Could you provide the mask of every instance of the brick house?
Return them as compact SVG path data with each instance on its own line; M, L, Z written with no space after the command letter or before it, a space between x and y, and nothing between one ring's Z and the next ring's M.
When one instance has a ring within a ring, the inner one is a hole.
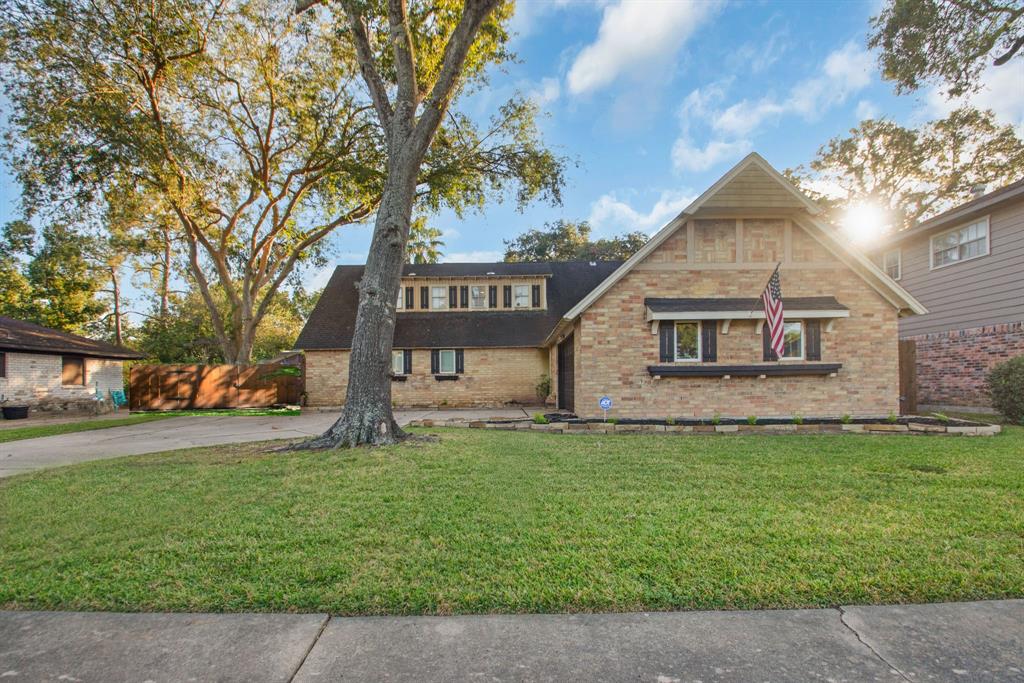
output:
M762 416L880 414L898 410L897 332L900 315L925 312L925 308L865 257L850 249L816 218L821 211L758 155L751 153L655 235L639 252L625 262L435 264L405 266L398 301L392 372L394 402L399 406L473 406L537 402L535 387L542 376L552 376L552 399L558 406L586 417L601 416L598 400L607 395L614 401L611 417ZM360 267L342 266L337 269L295 345L307 354L306 386L310 405L339 405L344 398L348 350L354 325ZM786 350L781 360L765 347L760 293L778 263L787 313Z
M991 366L1012 356L1024 355L1024 179L940 214L908 230L892 235L871 251L873 260L926 306L929 313L900 320L900 338L916 342L918 403L926 409L945 409L950 407L987 408L990 402L985 392L985 378Z
M98 397L109 398L110 392L123 390L123 361L143 358L142 354L117 346L7 317L0 316L0 395L11 405L27 405L34 410L96 410Z

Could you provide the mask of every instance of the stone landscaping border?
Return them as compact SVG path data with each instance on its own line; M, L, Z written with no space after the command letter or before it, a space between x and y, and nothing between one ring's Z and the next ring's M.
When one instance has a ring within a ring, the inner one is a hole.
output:
M977 423L957 420L941 423L931 418L916 418L910 417L892 423L883 418L877 421L859 419L851 424L832 420L818 423L806 418L803 424L787 423L757 424L657 424L652 421L615 423L599 421L565 420L537 423L530 419L512 420L497 418L471 421L454 419L446 420L421 419L410 421L409 427L441 427L506 430L526 430L565 434L744 434L748 435L847 433L896 434L952 436L992 436L1001 432L1000 425Z

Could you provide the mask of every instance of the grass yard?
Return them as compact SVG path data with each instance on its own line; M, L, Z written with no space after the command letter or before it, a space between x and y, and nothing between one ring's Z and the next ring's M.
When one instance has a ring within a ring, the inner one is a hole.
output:
M267 453L253 446L218 447L96 462L0 480L0 605L6 608L111 610L316 611L350 614L762 608L1024 597L1024 428L1009 428L994 438L837 435L752 437L572 436L476 430L417 430L441 434L441 441L385 449L322 453Z
M104 419L90 419L77 422L42 424L33 425L31 418L20 422L25 426L11 427L0 428L0 443L33 438L131 425L149 422L170 417L170 415L159 413L150 414L134 414L116 418Z

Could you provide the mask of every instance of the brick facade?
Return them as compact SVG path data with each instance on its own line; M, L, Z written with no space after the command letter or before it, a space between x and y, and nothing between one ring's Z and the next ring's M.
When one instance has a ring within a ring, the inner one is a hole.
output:
M918 394L919 405L938 406L955 406L986 408L991 405L985 389L985 381L988 371L996 364L1016 356L1024 356L1024 322L1019 322L907 337L916 342Z
M413 349L412 373L403 381L392 381L393 404L399 407L477 407L513 404L536 405L541 402L536 395L536 385L548 371L548 351L540 348L482 348L464 350L465 372L455 381L438 381L430 371L430 349ZM347 380L349 351L345 350L329 351L312 351L306 351L306 389L310 406L338 406L344 402Z
M879 415L898 410L898 312L860 277L827 252L796 225L792 225L791 257L780 270L784 297L834 296L851 310L849 318L835 320L833 330L821 332L822 363L843 363L838 375L753 378L652 378L646 366L659 364L659 340L646 318L645 297L757 297L771 272L763 263L778 256L776 226L767 221L755 223L739 261L726 269L721 266L735 258L735 241L724 237L724 220L706 224L714 236L703 239L694 265L670 267L663 266L687 261L679 255L658 254L663 250L679 249L679 243L669 239L585 311L575 331L575 412L584 417L600 417L597 399L606 394L615 402L611 417L710 417L717 413L724 417L815 415ZM718 365L763 363L760 323L735 320L726 334L718 328Z
M86 358L86 382L84 386L66 386L61 383L62 365L62 356L58 355L10 352L6 352L6 377L0 377L0 392L11 404L28 405L36 410L59 409L95 409L97 389L101 397L108 398L110 391L123 390L123 364L121 360Z

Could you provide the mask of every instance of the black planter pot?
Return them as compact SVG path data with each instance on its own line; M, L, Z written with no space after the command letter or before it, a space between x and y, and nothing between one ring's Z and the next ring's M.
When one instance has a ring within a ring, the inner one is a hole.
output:
M6 420L25 419L28 417L29 408L26 406L3 406L2 409L3 418Z

